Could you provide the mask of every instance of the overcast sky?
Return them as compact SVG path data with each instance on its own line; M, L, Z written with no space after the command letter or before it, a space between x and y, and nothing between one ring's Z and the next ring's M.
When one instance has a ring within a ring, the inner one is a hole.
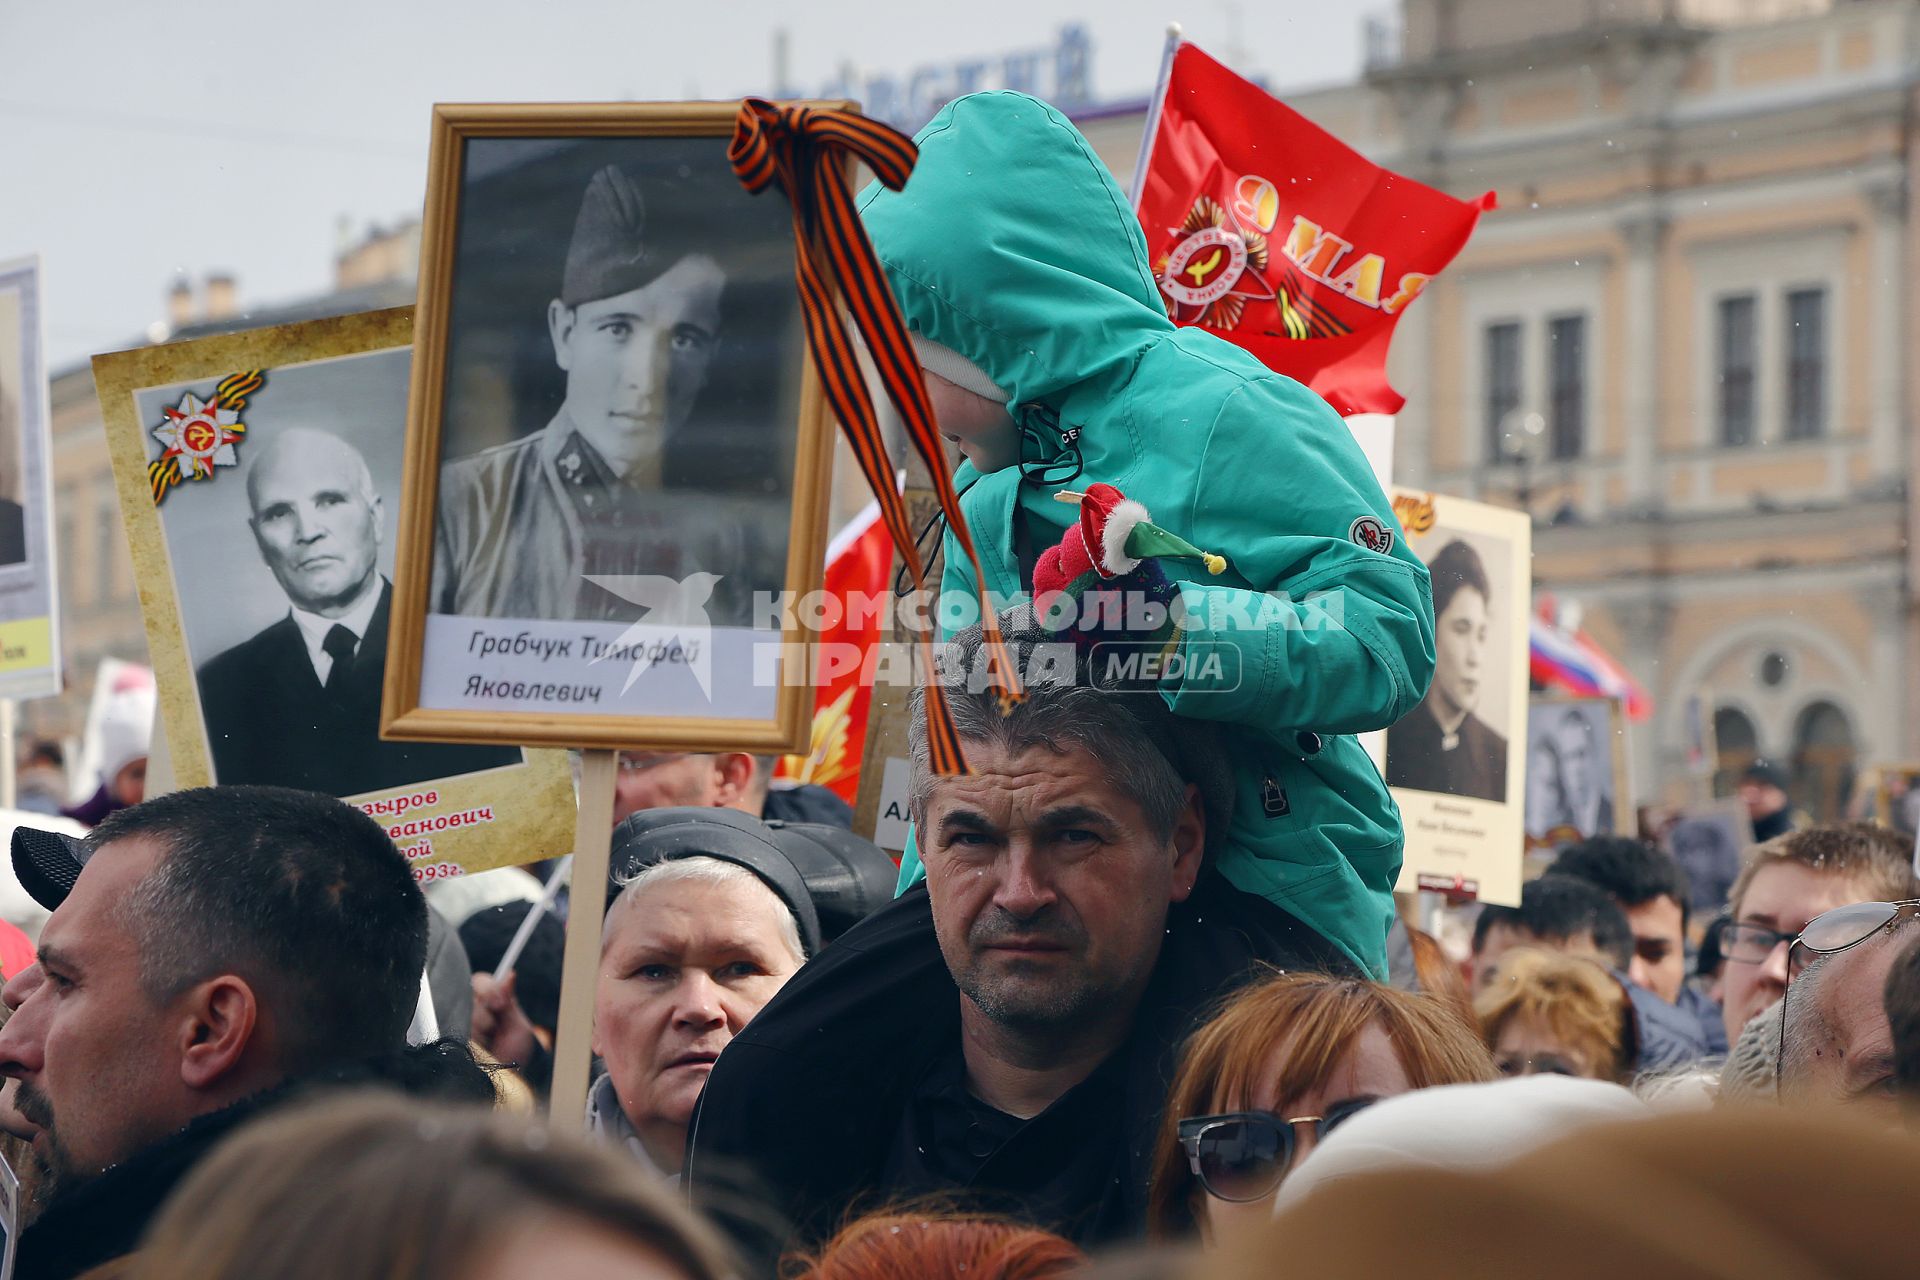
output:
M177 273L235 272L243 306L284 301L328 289L343 217L355 230L418 215L424 183L430 105L437 101L546 101L728 97L772 91L774 31L788 29L788 69L797 88L819 93L845 65L903 81L916 68L1054 44L1062 25L1084 23L1093 42L1093 89L1100 100L1142 99L1152 85L1165 24L1173 19L1211 53L1280 89L1348 80L1359 71L1362 15L1392 9L1390 0L1309 4L1302 0L978 0L934 5L866 0L705 0L691 5L632 0L336 0L325 6L279 0L0 0L0 261L38 252L47 275L49 356L55 368L128 343L164 314L164 292Z

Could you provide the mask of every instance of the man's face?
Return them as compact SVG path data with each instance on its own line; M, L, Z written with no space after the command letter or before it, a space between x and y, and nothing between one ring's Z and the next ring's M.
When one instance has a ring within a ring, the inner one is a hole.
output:
M1140 805L1111 785L1097 759L1079 747L1060 753L1037 747L1014 754L999 746L970 740L966 748L973 775L938 780L927 803L922 850L936 931L945 962L961 992L992 1022L1013 1029L1063 1029L1090 1015L1110 1014L1136 999L1156 963L1168 906L1188 896L1198 872L1205 826L1191 786L1186 809L1168 838L1152 833Z
M1788 935L1798 934L1815 917L1832 908L1863 900L1868 895L1854 879L1819 871L1797 861L1784 860L1767 864L1754 874L1734 918L1736 923L1753 924ZM1782 940L1763 961L1745 961L1729 956L1722 970L1719 993L1730 1044L1735 1041L1747 1022L1782 996L1788 982L1788 944Z
M714 807L718 805L719 775L711 755L684 753L647 753L627 752L621 754L615 789L615 823L640 810L681 806Z
M1489 618L1487 600L1473 587L1461 587L1454 592L1446 608L1436 620L1436 664L1433 688L1444 710L1454 713L1471 712L1477 705L1483 679L1483 664L1489 636Z
M292 603L305 610L324 613L331 609L344 609L359 599L373 577L381 538L382 508L377 496L369 500L355 455L341 441L321 433L302 431L284 436L247 477L252 513L250 523L263 558Z
M1576 818L1585 820L1587 807L1592 803L1595 784L1593 765L1593 744L1585 720L1577 715L1569 715L1556 734L1568 802Z
M683 423L706 380L718 336L720 299L725 277L717 263L702 253L686 257L648 284L621 294L568 307L556 300L549 307L549 326L558 365L567 373L566 409L570 418L612 465L622 471L641 459L656 456L669 436Z
M47 921L39 941L39 961L8 980L1 995L14 1012L0 1033L0 1072L17 1081L14 1107L40 1131L32 1138L35 1159L55 1186L91 1177L174 1131L192 1117L180 1078L176 1023L141 987L139 949L119 905L158 863L159 846L137 837L105 845L88 861L69 896Z
M1614 962L1599 947L1590 930L1584 930L1565 938L1546 938L1529 930L1497 922L1489 928L1472 958L1472 994L1477 997L1490 983L1501 958L1510 950L1521 947L1557 952L1590 960L1611 971Z
M605 1059L624 1112L649 1142L684 1143L684 1130L714 1061L725 1046L800 966L781 938L780 900L759 881L721 884L679 881L643 888L637 897L622 900L608 919L595 995L594 1050Z
M1771 816L1787 806L1788 800L1786 793L1779 788L1763 781L1749 779L1741 782L1738 789L1739 795L1752 819L1757 820Z
M1676 1002L1685 979L1685 955L1683 917L1680 905L1672 896L1661 895L1637 906L1624 907L1634 938L1634 955L1629 965L1629 977L1638 985L1652 992L1668 1003Z
M1828 958L1801 976L1788 1000L1788 1024L1781 1064L1780 1094L1787 1103L1827 1102L1857 1105L1883 1112L1890 1125L1901 1116L1892 1035L1883 1000L1884 985L1898 950L1899 936L1884 933ZM1799 983L1808 981L1813 989L1802 997Z

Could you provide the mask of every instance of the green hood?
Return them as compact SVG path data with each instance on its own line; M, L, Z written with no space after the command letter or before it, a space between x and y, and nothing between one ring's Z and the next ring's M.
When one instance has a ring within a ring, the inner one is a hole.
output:
M917 136L920 159L903 192L890 192L875 182L858 198L863 219L911 329L971 359L1019 404L1040 403L1058 410L1065 390L1124 368L1150 339L1173 332L1154 282L1143 232L1123 193L1081 133L1059 111L1024 93L999 91L970 94L947 105Z

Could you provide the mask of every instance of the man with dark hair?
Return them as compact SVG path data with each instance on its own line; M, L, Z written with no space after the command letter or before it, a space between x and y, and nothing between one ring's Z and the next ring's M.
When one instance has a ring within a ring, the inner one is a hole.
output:
M154 1208L201 1154L292 1082L337 1076L377 1062L391 1080L419 999L429 931L424 901L403 860L379 824L355 808L316 794L274 788L232 787L175 792L111 815L83 841L22 827L13 835L13 867L25 889L54 912L41 933L38 963L9 979L0 995L13 1013L0 1033L0 1072L15 1082L10 1125L32 1140L44 1212L21 1239L19 1276L70 1276L130 1251Z
M1691 893L1685 872L1671 856L1638 839L1618 836L1596 836L1565 848L1550 869L1549 875L1574 877L1606 892L1625 913L1633 935L1634 954L1626 972L1632 982L1676 1010L1696 1026L1709 1054L1726 1054L1728 1047L1720 1006L1686 983L1685 941Z
M1517 947L1533 947L1587 958L1610 970L1625 990L1632 1008L1633 1066L1640 1070L1663 1070L1706 1057L1709 1047L1694 1017L1676 1008L1626 976L1634 959L1635 937L1625 911L1610 894L1584 879L1552 873L1524 885L1520 908L1486 906L1476 922L1469 979L1475 996L1487 987L1504 952Z
M1633 933L1634 953L1628 972L1632 980L1671 1003L1676 1001L1685 979L1685 932L1689 908L1689 890L1684 872L1672 858L1640 840L1618 836L1595 836L1563 849L1549 873L1577 878L1605 891L1624 910Z
M1548 876L1529 882L1523 887L1521 905L1517 908L1485 905L1475 923L1468 980L1475 996L1486 987L1502 955L1518 946L1558 951L1590 959L1609 969L1625 971L1633 959L1633 935L1625 913L1608 894L1581 879Z
M1011 655L1027 677L1027 698L1003 715L978 675L982 649L977 627L955 638L947 694L972 773L948 778L931 771L924 702L915 693L909 797L927 878L847 932L797 974L735 1038L713 1068L694 1125L688 1175L697 1195L711 1190L729 1166L750 1168L803 1238L829 1233L855 1203L953 1192L1093 1243L1136 1235L1143 1228L1152 1153L1173 1057L1197 1015L1262 965L1352 971L1332 945L1263 898L1236 890L1207 864L1233 808L1232 775L1214 725L1172 714L1158 692L1122 692L1089 686L1072 643L1058 644L1017 613L1003 623Z
M1790 779L1783 769L1768 760L1756 760L1742 772L1737 793L1746 806L1756 841L1765 842L1808 825L1806 819L1793 810L1789 795Z

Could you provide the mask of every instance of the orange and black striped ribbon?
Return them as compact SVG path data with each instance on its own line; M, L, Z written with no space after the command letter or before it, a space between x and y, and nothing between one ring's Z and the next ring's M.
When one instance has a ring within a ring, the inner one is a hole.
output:
M903 319L846 186L843 166L848 153L865 162L888 189L902 189L918 157L914 142L891 127L848 111L777 105L761 99L745 99L737 117L728 158L744 186L756 195L773 183L786 193L794 211L797 275L810 350L828 396L917 589L924 589L924 571L871 399L834 297L840 293L860 330L890 399L900 411L913 445L926 464L947 525L968 557L977 584L989 673L998 674L1002 710L1023 696L988 599L984 574L954 488L921 373ZM969 771L937 678L925 690L931 765L937 774L958 775ZM934 673L931 636L921 633L930 675Z

